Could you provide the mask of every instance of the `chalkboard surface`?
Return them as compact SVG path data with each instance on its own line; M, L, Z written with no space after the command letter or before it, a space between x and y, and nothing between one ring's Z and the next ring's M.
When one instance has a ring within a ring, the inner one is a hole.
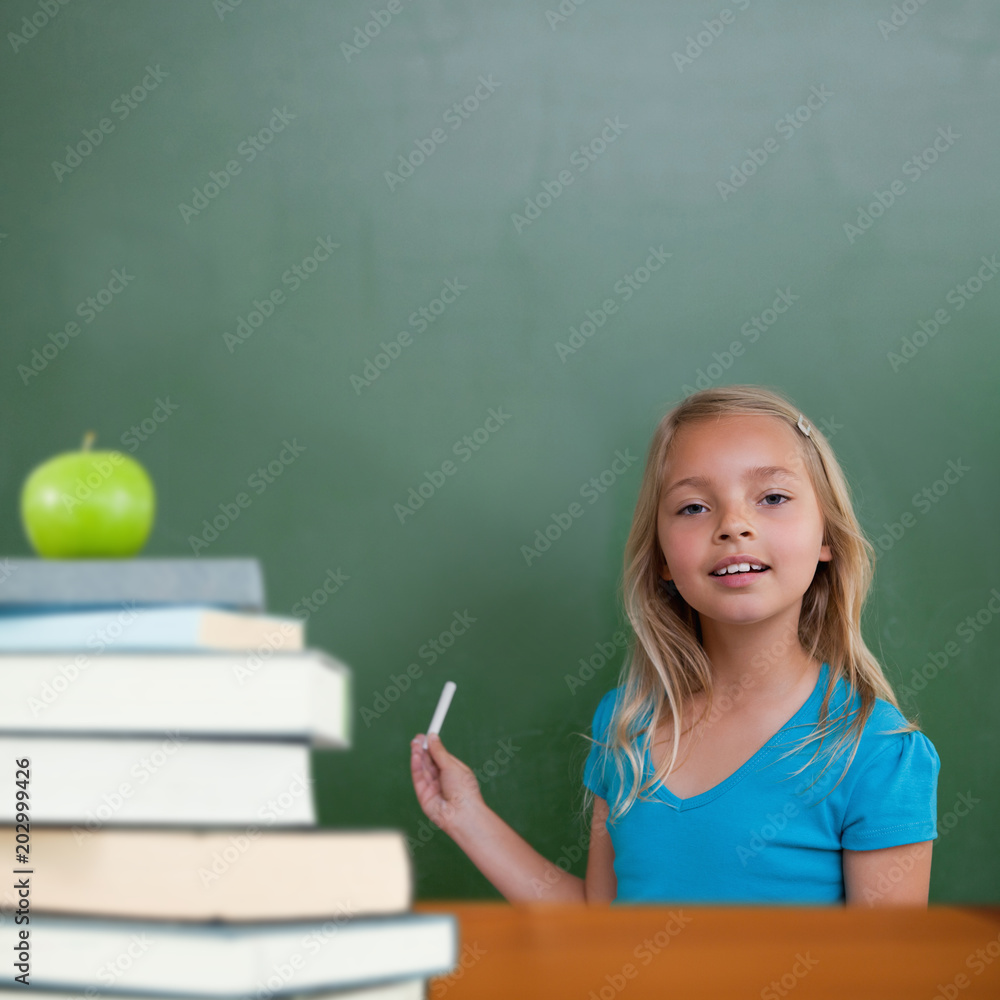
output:
M408 740L428 722L444 680L459 684L442 734L448 747L480 773L486 801L541 852L583 874L576 811L591 714L622 664L621 562L647 442L661 414L697 386L757 382L783 390L829 435L856 492L858 516L880 549L876 581L865 617L866 639L942 756L931 901L997 901L998 743L997 394L1000 12L994 4L789 3L425 2L13 0L3 5L0 68L0 301L2 305L0 550L28 554L16 513L21 482L34 465L97 430L96 446L122 448L146 465L158 487L159 515L145 555L260 556L272 612L306 615L308 641L347 661L355 674L355 749L314 755L322 824L403 828L413 840L419 898L498 896L454 844L425 825L409 781ZM575 501L585 512L543 552L536 539Z

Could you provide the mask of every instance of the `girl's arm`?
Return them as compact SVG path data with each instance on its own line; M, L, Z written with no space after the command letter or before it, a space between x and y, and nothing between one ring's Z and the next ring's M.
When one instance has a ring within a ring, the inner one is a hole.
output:
M608 902L615 895L607 874L613 859L604 823L608 809L602 799L597 801L604 807L604 817L595 804L594 827L599 827L600 837L592 835L586 882L551 863L535 850L483 802L475 772L445 749L438 735L429 737L429 751L423 751L422 733L411 742L411 770L416 794L422 809L429 819L452 838L489 881L510 901Z
M843 873L845 888L845 905L871 908L877 906L918 906L926 909L928 904L933 840L895 847L865 851L842 849Z

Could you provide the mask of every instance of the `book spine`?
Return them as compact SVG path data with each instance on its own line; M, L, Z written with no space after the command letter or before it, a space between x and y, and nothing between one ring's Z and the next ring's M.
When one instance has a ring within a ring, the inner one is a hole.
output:
M262 571L258 560L240 558L224 559L21 559L9 557L0 561L0 608L43 607L57 608L117 605L123 601L133 601L142 604L185 604L202 603L262 613L266 606Z

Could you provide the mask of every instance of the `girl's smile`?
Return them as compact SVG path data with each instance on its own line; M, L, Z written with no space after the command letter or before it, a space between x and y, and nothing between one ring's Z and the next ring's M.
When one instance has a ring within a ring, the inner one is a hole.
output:
M724 567L709 574L723 586L732 587L740 587L749 585L755 582L757 578L771 570L764 563L754 557L744 555L722 560Z

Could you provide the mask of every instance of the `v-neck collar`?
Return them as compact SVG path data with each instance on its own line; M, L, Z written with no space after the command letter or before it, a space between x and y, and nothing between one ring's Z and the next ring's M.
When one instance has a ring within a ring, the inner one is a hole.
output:
M799 723L803 717L810 713L816 704L821 698L826 686L828 673L828 665L825 661L821 666L817 681L809 697L783 726L739 768L718 784L702 793L686 798L680 798L659 782L650 792L653 796L678 811L686 811L706 804L717 798L736 785L751 772L783 742L778 738L789 729ZM650 753L647 747L645 758L646 776L650 776L653 770Z

